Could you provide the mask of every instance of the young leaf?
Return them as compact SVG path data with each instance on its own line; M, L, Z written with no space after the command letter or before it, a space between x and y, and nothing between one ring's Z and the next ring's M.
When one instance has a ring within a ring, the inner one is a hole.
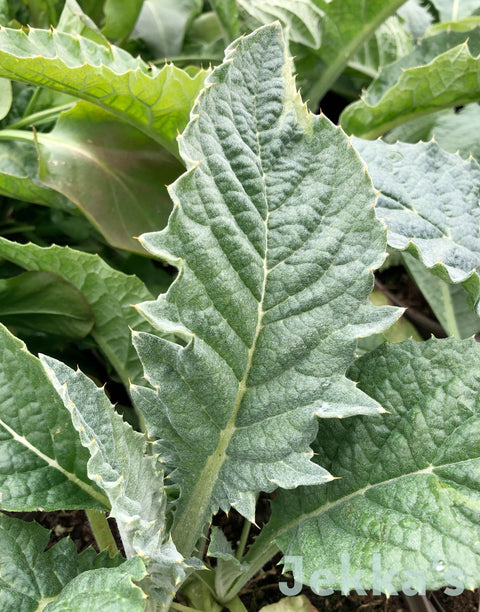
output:
M385 220L388 227L387 240L390 247L410 253L425 264L432 272L447 282L462 284L470 296L470 301L480 314L480 278L476 270L480 260L480 238L478 234L480 211L478 204L480 196L480 166L474 159L464 160L460 157L443 151L435 142L412 144L398 143L393 146L380 141L371 142L355 138L354 143L366 163L374 184L380 191L376 212L378 217Z
M172 65L166 65L160 69L148 65L140 59L135 59L125 51L115 46L106 47L81 36L50 30L30 30L28 34L21 30L0 28L0 75L73 95L97 105L140 130L175 153L177 132L182 131L188 120L190 109L202 86L207 72L199 70L193 78L186 72Z
M52 133L38 134L37 139L40 157L39 176L43 183L66 196L78 206L113 246L144 254L144 250L134 237L148 231L158 230L165 226L171 210L171 204L165 185L174 180L182 173L183 167L177 159L156 142L135 128L120 121L113 115L84 102L80 102L72 110L62 113Z
M109 499L112 507L110 515L115 517L127 557L142 556L152 581L152 587L159 602L166 606L174 592L174 587L186 576L183 561L168 535L165 524L166 498L163 485L163 472L159 465L158 456L146 455L146 437L134 431L115 410L102 389L96 387L95 383L79 371L75 372L57 360L42 355L41 360L47 374L71 415L72 421L79 434L81 442L89 451L88 476L102 487Z
M4 324L25 326L40 331L61 335L68 338L83 338L90 332L94 324L94 318L92 310L82 293L70 283L53 273L40 271L33 271L24 273L10 279L0 279L0 319Z
M29 202L68 210L72 210L73 206L60 194L41 183L38 177L38 164L37 160L38 154L33 143L27 142L12 142L0 142L0 193L5 196Z
M327 481L330 475L312 463L310 445L317 428L316 418L377 412L380 408L343 376L352 359L357 338L389 326L398 316L398 310L387 307L374 308L367 300L372 286L372 271L384 258L384 228L374 217L374 196L369 179L343 133L325 118L309 114L296 91L279 24L265 27L229 46L225 61L212 75L179 145L188 170L169 190L175 205L167 230L141 237L146 249L180 268L179 277L166 295L138 307L156 327L179 336L178 344L145 333L133 335L147 378L156 390L164 439L174 440L171 478L181 489L174 526L174 540L181 553L189 556L211 513L233 506L253 521L256 492ZM144 395L136 398L141 410Z
M52 246L48 248L42 248L32 244L19 244L0 237L0 256L28 270L42 270L56 274L73 285L83 293L95 316L95 324L92 330L92 335L125 384L129 385L129 380L140 383L142 379L142 367L131 342L130 328L148 330L152 329L145 320L131 305L152 297L143 283L136 277L126 275L111 268L97 256L92 255L65 247Z
M426 342L385 345L358 360L350 375L360 382L360 388L381 403L389 413L375 417L324 421L315 446L316 460L340 478L323 486L280 492L272 507L272 518L246 556L247 561L268 541L274 538L286 556L299 556L303 563L303 581L308 584L315 570L331 571L328 587L350 590L350 579L359 569L361 586L392 594L402 589L435 589L458 580L467 588L474 588L480 581L480 435L480 406L478 392L478 373L480 365L480 348L474 340L432 339Z
M133 584L131 580L140 580L145 574L141 560L136 559L126 563L120 554L112 559L105 552L98 555L90 548L77 555L73 540L65 538L45 552L49 539L49 531L34 522L26 522L0 514L0 609L5 610L22 610L22 612L34 612L40 610L55 612L71 610L100 610L144 611L145 597L141 590ZM75 604L70 603L70 607L64 607L72 593L76 593ZM114 608L104 607L101 603L110 604L120 606ZM88 603L89 607L84 607Z
M68 413L60 403L57 395L45 375L38 359L28 352L23 342L11 335L6 328L0 325L0 403L2 410L0 417L0 507L5 510L18 511L32 511L41 508L47 511L62 509L91 508L108 509L108 500L88 478L86 467L88 454L81 446Z
M448 31L424 39L411 54L384 68L376 79L371 84L360 100L348 106L341 114L340 123L346 132L369 139L373 139L403 123L426 114L433 113L442 109L466 104L479 100L478 75L480 63L480 27L467 33Z

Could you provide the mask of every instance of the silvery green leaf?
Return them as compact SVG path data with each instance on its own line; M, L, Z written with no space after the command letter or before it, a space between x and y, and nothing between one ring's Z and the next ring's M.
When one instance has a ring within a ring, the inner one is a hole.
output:
M378 217L385 220L388 227L387 240L390 247L407 252L419 259L428 269L446 282L462 284L470 297L470 302L480 313L480 278L476 270L480 260L480 237L478 231L480 212L478 204L480 197L480 166L473 158L466 160L442 150L435 142L411 144L399 143L393 145L378 141L366 141L354 138L354 144L365 161L374 184L380 191L376 212Z
M460 583L466 588L474 588L480 581L480 406L478 391L480 360L480 346L472 339L461 341L450 337L444 340L432 339L423 343L387 344L359 359L349 373L364 391L382 403L388 413L378 416L324 421L314 446L317 455L314 459L340 478L326 485L279 492L272 506L272 518L250 550L246 562L273 538L290 559L289 566L297 564L297 579L309 584L315 571L331 572L322 587L352 589L351 579L358 570L361 588L387 592L432 589Z
M71 416L73 424L79 434L82 445L90 450L90 458L87 465L89 477L103 489L111 504L111 516L115 517L125 550L128 559L139 555L144 561L150 577L145 588L161 603L166 606L174 593L175 587L186 575L182 557L176 550L170 538L165 524L166 498L163 485L163 472L157 456L146 454L146 436L134 431L115 410L102 389L80 371L75 372L62 363L52 358L42 356L41 361L48 376Z
M181 553L189 556L212 512L233 506L250 519L254 518L256 492L329 481L329 473L311 462L310 442L315 438L319 418L378 413L380 407L343 375L353 358L357 338L386 328L398 318L399 311L389 307L374 308L367 299L372 287L372 270L382 264L385 254L385 230L374 214L374 193L368 176L344 134L324 117L308 113L295 89L280 25L265 26L228 47L225 61L210 78L179 144L188 170L169 190L175 206L166 231L144 235L141 242L148 251L180 268L179 276L166 295L138 307L156 328L179 337L177 343L139 332L133 338L153 390L134 396L139 410L147 394L149 421L156 419L151 409L156 400L161 446L173 471L169 476L180 488L172 536Z
M44 372L38 359L28 352L23 342L15 337L0 324L0 462L1 466L0 481L0 507L4 510L19 511L97 508L102 510L109 507L108 499L88 478L86 466L88 454L80 444L77 433L72 426L69 414L64 408Z

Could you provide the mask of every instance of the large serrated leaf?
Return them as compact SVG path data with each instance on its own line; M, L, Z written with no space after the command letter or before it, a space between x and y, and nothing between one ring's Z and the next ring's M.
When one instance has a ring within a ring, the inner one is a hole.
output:
M246 560L273 537L283 552L297 562L297 579L309 583L314 572L321 571L320 581L329 572L328 583L321 586L350 590L355 572L362 588L386 592L433 589L459 582L466 588L474 588L480 581L480 405L478 391L480 360L480 346L473 340L433 339L427 342L385 345L359 360L350 373L364 391L382 403L389 413L378 417L323 421L315 446L316 460L340 478L321 487L302 488L296 491L281 491L272 506L272 518L248 554ZM303 577L298 571L299 563L303 563Z
M180 142L181 152L189 171L169 188L175 206L166 231L142 236L142 244L155 255L179 267L179 278L165 295L138 307L157 328L179 335L178 345L148 334L134 334L134 342L154 391L139 394L136 403L147 411L156 399L159 415L151 433L165 441L175 471L170 476L181 487L173 538L181 553L189 555L211 513L233 506L253 520L256 492L328 481L329 475L311 462L310 444L317 429L316 418L376 412L380 408L343 376L353 357L356 338L390 326L400 313L388 307L375 308L366 301L372 287L372 270L384 260L384 230L374 217L374 196L369 179L343 133L325 118L309 114L296 93L279 24L262 28L229 46L224 64L215 70Z
M354 144L366 163L374 184L380 191L375 213L388 225L387 242L392 248L408 252L419 259L435 274L447 282L462 284L470 296L471 303L480 313L480 278L476 270L480 260L480 238L478 234L480 211L478 204L480 196L480 165L473 159L465 160L458 156L443 151L435 142L411 144L399 143L392 145L379 141L372 142L354 138Z
M22 30L15 30L1 27L0 32L0 75L76 96L97 105L144 132L172 151L176 151L175 140L178 132L182 131L188 120L190 109L202 86L207 72L199 70L193 78L186 72L172 65L166 65L160 69L148 65L139 58L135 59L125 51L115 46L107 47L80 36L62 32L30 29L28 35Z
M105 551L98 556L91 548L77 554L73 540L65 538L45 552L49 539L49 531L34 522L28 523L0 514L0 608L4 611L36 612L40 610L46 610L50 612L90 610L140 611L144 610L144 595L138 587L134 586L131 580L140 580L144 575L143 565L139 559L126 563L120 554L111 559ZM72 593L76 593L75 608L63 606ZM122 607L103 607L108 596L111 603ZM143 603L141 608L137 602ZM89 607L84 607L88 603Z
M140 383L142 376L142 367L131 342L130 328L148 330L152 329L145 320L132 306L136 302L151 298L151 294L138 278L126 275L110 267L97 256L92 255L65 247L54 246L43 248L33 244L19 244L0 237L0 256L28 270L40 270L55 273L72 284L83 293L95 316L95 322L92 335L125 384L128 385L130 380Z
M41 360L47 374L71 415L72 421L79 434L81 442L89 451L88 474L105 492L111 503L111 515L115 518L128 559L140 555L144 560L153 584L149 590L154 591L158 600L166 606L174 592L174 588L185 575L183 560L173 545L165 525L166 500L163 483L163 473L157 456L146 454L146 436L134 431L115 410L102 390L80 371L75 372L63 363L42 355Z
M29 511L41 508L48 511L61 509L108 508L108 499L88 479L86 467L88 455L79 442L77 434L72 426L69 414L62 405L42 369L39 360L28 352L23 342L11 335L6 328L0 325L0 403L1 407L0 422L0 508L13 511Z
M48 134L37 134L37 140L40 157L39 164L39 176L43 183L67 197L78 206L113 246L144 254L144 250L134 237L148 231L158 230L165 226L171 210L171 203L164 185L174 180L182 173L183 167L177 159L156 142L138 130L120 121L113 115L84 102L80 102L73 109L61 114L53 131Z
M403 123L418 117L444 109L467 104L480 100L478 73L480 65L480 27L468 32L445 31L435 36L425 38L413 51L396 62L385 67L358 101L348 106L341 114L340 123L346 132L371 139L375 138Z

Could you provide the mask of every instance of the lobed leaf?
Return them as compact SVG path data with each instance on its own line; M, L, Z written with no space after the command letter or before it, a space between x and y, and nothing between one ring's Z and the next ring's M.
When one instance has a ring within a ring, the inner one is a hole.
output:
M340 478L323 486L280 492L272 507L272 518L245 560L268 540L274 539L286 555L300 557L303 562L303 578L297 573L297 579L309 583L314 572L319 570L313 584L316 589L327 571L331 573L322 587L350 589L355 572L362 588L394 594L401 589L410 594L451 584L473 589L480 579L480 472L479 451L480 405L478 392L479 346L473 339L462 341L454 339L385 345L358 360L350 372L363 390L382 404L389 413L374 417L324 421L314 446L318 462Z
M52 246L45 249L33 244L19 244L0 237L0 256L28 270L40 270L56 274L73 285L83 293L94 314L95 324L92 330L92 335L125 384L130 384L128 380L142 382L142 366L132 345L130 328L148 330L153 329L131 305L152 297L144 283L135 277L126 275L108 266L100 257L65 247Z
M385 67L365 92L360 100L349 105L341 114L340 122L347 133L370 139L374 139L401 124L415 118L447 108L464 105L479 100L480 27L468 33L449 31L423 39L413 51L396 62Z
M140 580L145 573L140 559L125 562L120 554L111 559L105 551L98 555L90 548L77 555L73 540L67 537L45 551L49 538L49 531L34 522L27 522L0 514L0 606L2 610L20 610L24 612L36 612L41 609L50 612L98 609L116 611L144 611L145 596L131 580ZM64 607L68 601L71 607Z
M167 230L141 237L146 250L180 268L179 276L166 295L138 307L157 329L177 335L178 343L138 332L133 339L153 389L133 390L134 398L174 470L170 477L180 488L173 538L181 553L190 555L205 523L219 507L227 511L232 506L253 520L256 492L324 482L331 476L311 461L310 444L318 427L316 418L377 412L380 408L345 378L344 373L352 359L357 338L388 327L398 318L398 310L387 307L374 308L367 300L372 287L372 269L380 265L385 255L384 228L374 219L374 195L369 179L343 133L325 118L309 114L296 93L279 24L262 28L229 46L224 63L212 74L180 142L180 150L189 170L169 189L175 205Z
M134 237L148 231L158 230L165 226L171 210L171 204L165 185L174 180L182 173L183 167L177 159L160 145L135 128L118 120L115 116L84 102L80 102L72 109L61 114L53 131L48 134L36 134L40 158L38 175L44 184L62 194L75 203L100 231L112 246L144 254L144 250Z
M127 557L140 556L144 561L152 580L157 600L167 606L177 585L185 575L182 558L176 550L168 534L165 523L166 500L163 484L163 471L156 456L146 454L146 436L134 431L115 410L102 389L80 371L75 372L62 363L52 358L42 356L41 361L48 376L70 414L83 446L89 449L88 474L105 492L111 503L110 515L115 517Z
M23 342L12 335L0 324L0 403L2 410L0 417L0 507L5 510L16 511L31 511L41 509L48 511L61 509L108 508L108 500L88 478L86 467L88 454L81 446L68 414L45 375L38 359L28 352Z
M476 271L480 258L480 238L478 234L480 186L480 166L474 159L464 160L460 157L443 151L435 142L412 144L398 143L392 146L381 141L373 142L355 139L353 143L365 161L375 186L380 190L376 211L378 217L385 220L388 227L387 240L390 247L410 253L425 264L427 268L447 282L462 284L469 294L471 303L480 313L480 278Z
M202 86L207 72L199 70L193 78L186 72L172 65L166 65L160 69L148 65L139 58L135 59L125 51L117 47L98 44L84 37L54 30L42 30L30 29L28 34L21 30L16 30L0 27L0 76L22 81L73 95L97 105L140 130L170 150L176 152L176 137L178 132L183 130L188 120L190 109Z

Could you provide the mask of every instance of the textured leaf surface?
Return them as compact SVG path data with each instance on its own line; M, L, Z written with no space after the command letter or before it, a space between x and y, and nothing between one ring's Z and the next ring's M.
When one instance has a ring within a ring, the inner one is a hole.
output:
M38 154L33 143L13 142L0 142L0 193L5 196L33 203L60 208L69 208L73 206L67 202L63 196L41 183L38 177Z
M316 67L316 77L307 91L307 96L312 102L313 107L319 101L332 86L350 61L383 22L390 16L403 4L406 0L365 0L361 3L356 0L316 0L315 4L324 12L321 30L321 47L319 51L319 61Z
M23 342L11 335L5 327L0 326L0 404L2 408L0 419L0 507L5 510L20 511L32 511L40 508L50 511L59 509L92 508L108 508L108 500L91 482L87 475L86 465L88 454L83 448L71 423L71 419L45 375L38 359L28 352Z
M150 298L151 294L138 278L126 275L111 268L97 256L64 247L52 246L48 248L42 248L32 244L19 244L0 237L0 255L27 270L41 270L51 272L58 275L73 285L83 293L95 316L95 323L92 334L101 349L110 361L126 385L129 380L140 382L142 375L142 367L132 345L130 328L148 330L153 329L131 305Z
M115 410L103 390L97 387L94 382L79 371L75 372L57 360L42 355L41 360L46 372L71 415L73 423L79 434L82 444L89 450L88 475L102 487L109 499L112 507L110 515L115 517L127 557L142 556L154 583L159 601L166 605L176 585L184 575L182 560L169 537L165 524L166 497L163 486L163 471L156 456L146 454L146 436L134 431Z
M378 405L362 394L343 375L353 356L356 338L387 327L399 316L395 309L374 307L366 301L372 286L371 268L380 265L384 257L384 229L374 218L372 185L341 131L324 118L309 114L295 91L279 25L263 27L229 47L225 63L214 72L181 140L180 149L189 169L169 190L175 205L166 231L142 236L142 243L148 250L180 268L180 276L164 297L139 305L142 312L157 328L177 334L186 347L146 334L134 334L134 341L153 389L136 399L154 427L148 432L159 438L176 471L170 477L181 486L174 540L182 553L192 551L202 525L220 507L228 511L231 505L253 520L256 492L326 481L330 476L312 463L309 445L317 429L316 417L332 417L379 411ZM151 410L158 394L156 423Z
M72 285L57 275L48 272L38 271L32 271L7 279L0 279L0 320L5 324L21 325L37 330L73 338L82 338L90 332L94 324L94 318L92 310L82 293Z
M462 339L470 337L480 331L480 317L468 307L468 296L462 285L449 284L433 274L419 261L404 251L402 258L410 276L421 290L436 317L448 335L452 335Z
M369 87L360 100L348 106L341 114L340 123L346 132L372 139L411 119L443 109L478 101L480 97L479 75L480 58L480 27L468 33L448 31L423 39L413 52L405 56L398 61L385 67Z
M386 345L360 359L351 373L362 389L380 402L391 413L375 417L324 421L315 446L316 460L341 478L321 487L303 488L293 492L281 491L273 505L272 519L254 546L261 546L265 540L274 537L286 555L301 555L303 559L303 580L308 583L313 571L323 568L332 572L332 582L325 586L341 588L341 554L349 554L350 577L358 570L366 570L359 580L364 589L372 588L372 567L374 553L382 568L373 584L374 588L388 592L422 586L422 576L428 590L450 584L454 572L466 588L474 588L480 580L480 472L479 450L480 406L478 391L480 351L475 340L433 339L427 342ZM419 571L421 575L407 575L410 568ZM390 588L387 572L392 572Z
M187 72L168 64L160 69L148 65L140 59L135 59L125 51L115 46L105 47L86 38L52 30L30 30L28 35L22 30L0 28L0 76L6 77L68 93L93 103L139 129L171 150L176 151L175 139L178 131L182 131L188 120L190 109L202 86L207 72L201 71L191 78Z
M472 304L479 308L480 278L475 270L480 262L480 238L478 232L480 217L479 201L480 197L480 165L473 159L465 160L442 150L435 142L412 144L398 143L392 146L381 141L371 142L355 138L354 143L367 165L368 171L376 187L381 191L376 208L377 217L385 220L388 227L387 240L390 247L400 250L405 250L419 259L434 273L447 282L461 283L470 295Z
M321 23L323 12L313 0L237 0L237 4L244 12L253 17L257 25L270 23L278 19L285 29L287 39L303 44L315 49L319 48L321 41Z
M21 610L23 612L35 612L46 609L50 612L64 610L85 610L89 609L116 610L143 610L143 607L134 607L135 601L140 599L144 603L144 597L140 589L132 584L131 579L141 579L144 573L140 559L124 563L124 559L120 554L111 560L106 552L98 555L90 548L78 555L72 539L66 537L47 551L45 549L49 541L49 531L34 522L26 522L0 514L0 608L5 611ZM93 600L95 583L103 582L103 589L96 589L96 595L109 594L111 601L120 602L115 597L115 591L122 588L124 596L129 596L132 607L111 608L94 605L103 603L101 599ZM81 601L79 597L81 592L77 589L77 599L73 608L58 607L52 602L60 596L60 600L65 601L64 593L72 592L80 584L89 585L89 589L84 589ZM80 607L86 602L86 590L90 591L89 608ZM93 570L83 574L87 570Z
M40 157L39 176L43 183L66 196L80 208L113 246L145 254L144 250L134 237L146 232L160 229L165 226L171 211L171 203L165 185L174 180L182 173L183 167L177 159L160 145L138 130L120 121L113 115L84 102L80 102L72 110L62 113L52 133L37 135Z

